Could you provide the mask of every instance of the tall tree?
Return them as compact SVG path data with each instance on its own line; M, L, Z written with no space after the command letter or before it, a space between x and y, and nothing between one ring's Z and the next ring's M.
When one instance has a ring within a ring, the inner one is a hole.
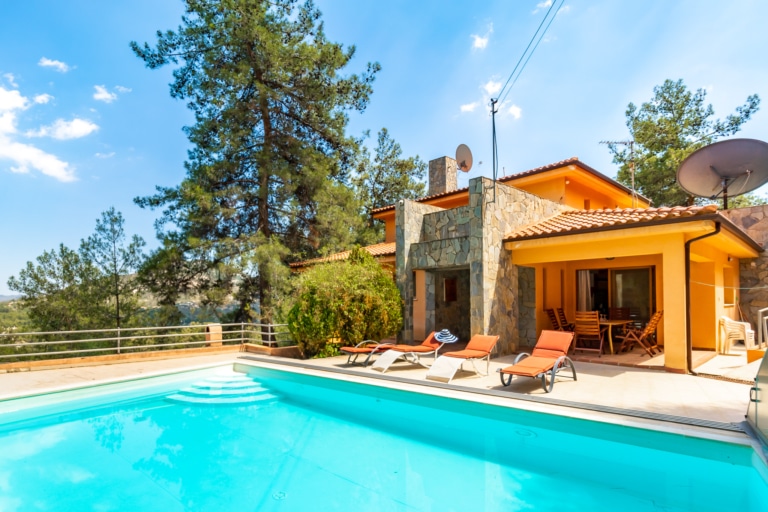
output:
M131 43L132 50L152 69L175 63L171 97L185 100L195 116L195 125L184 128L193 146L186 163L187 176L177 188L159 188L156 195L135 200L143 207L164 208L160 224L173 227L158 234L164 242L170 240L189 262L194 259L204 265L190 264L195 278L186 280L194 288L235 294L240 304L235 320L251 320L250 303L259 301L262 322L272 321L271 294L279 266L291 255L314 251L320 245L317 212L317 195L347 181L355 141L345 136L348 110L365 110L378 64L369 64L365 74L341 75L354 55L354 46L346 49L326 39L319 13L310 0L300 5L297 0L186 0L186 12L177 31L159 32L155 47Z
M387 128L382 128L378 133L375 153L372 158L370 152L365 146L361 149L356 168L356 172L352 180L361 204L362 212L369 228L373 228L373 219L369 216L374 209L395 203L398 199L413 199L423 196L425 192L425 187L422 181L427 166L418 156L405 158L402 155L402 148L390 135ZM365 243L366 239L359 242Z
M636 189L651 200L654 206L692 205L697 200L678 186L675 172L684 159L694 151L721 138L736 134L759 108L760 99L756 94L749 96L744 104L736 108L735 113L727 116L725 120L713 119L714 111L711 104L706 104L706 90L700 88L694 92L689 91L682 80L673 81L668 79L662 85L654 87L654 98L638 107L631 102L626 109L626 124L634 144L634 155L627 146L608 144L613 156L613 161L621 166L617 180L627 185L631 184L631 165L634 158L635 172L634 178Z
M114 325L119 329L122 325L122 321L125 316L134 313L138 307L138 303L135 293L138 289L135 274L144 259L143 248L146 242L136 234L128 242L124 229L124 217L112 207L97 218L95 232L85 240L81 241L81 254L101 272L102 278L106 283L109 291L111 306L113 313Z
M30 319L37 328L44 331L95 329L104 327L104 322L108 320L108 312L104 307L105 303L99 270L80 254L61 244L57 250L46 251L36 258L36 263L28 262L18 275L10 278L7 283L9 288L22 294L21 303L28 313Z
M137 298L133 292L139 287L133 275L144 257L142 251L145 242L135 234L127 244L122 214L111 207L97 219L96 228L93 234L81 242L79 249L75 251L61 244L58 249L45 252L36 258L36 262L28 262L17 277L11 277L8 282L9 288L22 294L21 302L28 312L31 321L42 331L97 329L120 327L138 310Z

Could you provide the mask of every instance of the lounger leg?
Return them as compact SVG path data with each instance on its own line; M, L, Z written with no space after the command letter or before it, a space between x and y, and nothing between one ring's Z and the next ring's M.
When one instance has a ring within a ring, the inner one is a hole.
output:
M513 379L513 375L512 374L508 374L500 373L500 377L502 385L506 386L510 385ZM505 375L506 377L506 382L505 379Z

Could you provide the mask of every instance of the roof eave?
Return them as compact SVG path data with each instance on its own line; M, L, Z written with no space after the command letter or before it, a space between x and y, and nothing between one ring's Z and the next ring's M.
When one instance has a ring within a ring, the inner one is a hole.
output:
M547 233L515 238L509 237L502 240L502 243L517 242L547 238L553 238L594 233L639 228L680 223L711 220L720 223L725 226L746 244L758 252L764 252L764 248L736 225L724 216L716 212L714 213L699 215L694 215L669 219L663 219L658 221L640 222L628 224L616 224L555 233Z

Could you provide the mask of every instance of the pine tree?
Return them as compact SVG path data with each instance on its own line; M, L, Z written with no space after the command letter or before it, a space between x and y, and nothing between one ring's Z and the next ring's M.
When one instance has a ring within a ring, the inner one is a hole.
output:
M143 207L163 208L162 221L170 230L159 233L165 250L181 251L188 268L182 274L187 283L212 301L222 301L227 294L234 294L240 305L233 321L251 320L250 303L259 302L262 322L269 323L272 317L271 299L290 254L303 254L319 248L324 227L318 223L318 196L325 194L325 208L348 199L328 192L347 182L355 141L345 135L349 110L365 110L378 64L369 64L365 73L341 75L354 55L354 47L345 48L326 39L319 13L310 0L300 5L296 0L187 0L181 26L175 31L159 32L155 47L130 43L133 50L152 70L168 64L176 65L171 96L186 101L195 116L195 125L185 128L192 146L186 164L187 176L178 187L159 188L156 195L135 200ZM165 259L153 256L154 264Z
M721 138L736 134L745 122L758 110L760 101L757 95L749 96L744 105L737 107L735 113L727 116L725 120L713 119L714 113L712 106L706 104L706 92L703 88L691 93L681 79L677 81L667 80L660 86L654 87L654 98L638 107L631 102L626 109L626 123L634 144L634 156L625 145L620 149L615 143L608 146L614 157L614 163L619 164L618 181L630 186L631 180L631 162L634 157L636 190L653 201L653 206L693 205L696 199L679 187L676 181L676 171L684 159L694 151Z

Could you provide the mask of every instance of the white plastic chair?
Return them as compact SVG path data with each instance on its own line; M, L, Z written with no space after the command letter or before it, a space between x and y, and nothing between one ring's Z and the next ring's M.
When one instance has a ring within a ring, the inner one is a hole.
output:
M718 352L724 354L729 354L732 341L739 340L743 340L746 348L749 349L757 348L755 340L755 334L748 322L741 322L733 320L727 317L723 316L720 320L719 334L718 339L719 343Z

